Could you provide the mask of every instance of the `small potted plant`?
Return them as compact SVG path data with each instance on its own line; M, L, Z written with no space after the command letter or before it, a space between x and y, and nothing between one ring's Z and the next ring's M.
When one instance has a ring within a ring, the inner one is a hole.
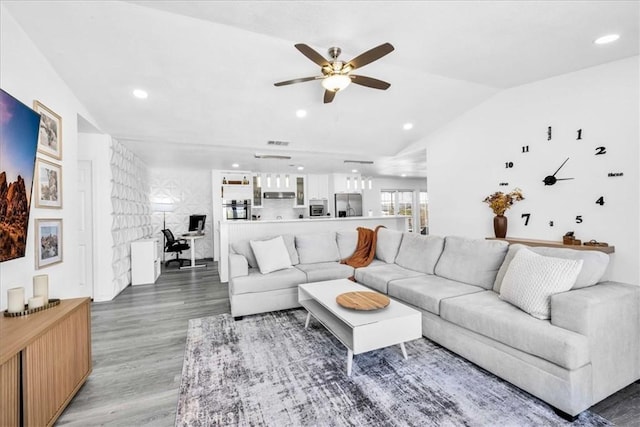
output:
M515 202L524 200L523 191L516 187L511 193L496 192L485 198L484 202L488 204L496 216L494 218L494 228L495 236L499 238L505 238L507 230L507 219L504 214Z

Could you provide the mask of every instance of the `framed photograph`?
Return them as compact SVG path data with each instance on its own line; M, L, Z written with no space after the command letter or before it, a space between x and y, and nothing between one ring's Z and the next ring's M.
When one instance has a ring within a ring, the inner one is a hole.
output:
M62 250L62 219L35 219L36 230L35 237L36 269L38 269L62 262L63 257Z
M34 110L40 114L41 118L39 130L38 148L38 152L45 154L59 160L62 160L62 121L61 117L38 101L34 100Z
M35 206L42 208L62 208L62 166L37 157L36 164L35 199Z

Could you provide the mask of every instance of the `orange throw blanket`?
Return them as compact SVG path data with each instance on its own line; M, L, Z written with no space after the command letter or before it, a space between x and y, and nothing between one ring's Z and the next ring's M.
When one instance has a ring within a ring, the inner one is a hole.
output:
M358 240L355 252L348 258L341 261L341 263L346 264L355 268L364 267L368 265L372 262L375 255L377 237L377 233L380 228L385 226L380 225L373 230L362 227L357 227L358 235Z

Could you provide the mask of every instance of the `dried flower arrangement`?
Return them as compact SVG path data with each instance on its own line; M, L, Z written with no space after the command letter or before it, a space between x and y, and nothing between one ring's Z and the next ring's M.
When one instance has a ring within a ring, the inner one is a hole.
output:
M502 192L496 192L485 198L484 202L489 204L489 206L496 215L504 215L505 211L511 207L516 201L525 200L521 190L519 188L515 188L514 190L509 193L505 194Z

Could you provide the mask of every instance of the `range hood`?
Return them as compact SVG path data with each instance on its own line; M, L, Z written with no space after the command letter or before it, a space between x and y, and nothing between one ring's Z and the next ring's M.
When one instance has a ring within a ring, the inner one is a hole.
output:
M295 192L264 192L263 197L266 199L294 199L295 197Z

